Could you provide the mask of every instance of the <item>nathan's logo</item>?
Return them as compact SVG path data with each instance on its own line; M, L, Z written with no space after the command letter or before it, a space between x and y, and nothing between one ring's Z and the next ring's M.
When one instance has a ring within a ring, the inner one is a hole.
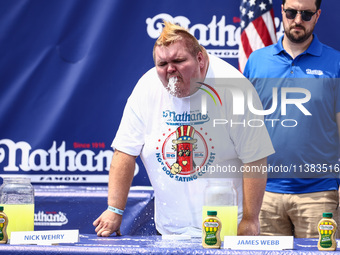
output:
M54 212L49 212L39 211L38 213L34 214L34 225L39 226L60 226L64 225L68 223L68 220L65 213L61 212L62 211L57 212L53 211Z
M324 75L324 74L322 70L316 70L306 69L306 74L316 75L319 76Z
M226 19L223 15L218 22L216 15L212 16L212 19L210 23L206 25L204 24L195 24L189 28L189 24L193 24L187 17L183 16L179 16L173 17L166 13L161 13L153 17L146 19L147 28L146 29L149 36L154 39L158 38L162 30L162 26L163 20L171 21L178 24L184 28L188 28L190 33L197 36L196 37L202 46L206 46L210 45L215 47L219 47L219 49L207 50L210 54L217 55L222 58L238 58L238 47L240 41L241 27L236 27L235 25L231 24L226 25ZM225 49L225 46L233 47L237 49Z
M186 17L184 16L176 16L174 17L166 13L161 13L151 17L149 17L145 20L147 25L146 30L147 34L153 39L157 39L162 31L163 27L162 26L163 20L170 21L188 29L191 34L195 35L201 45L207 48L208 53L215 55L221 58L238 58L238 47L240 43L241 28L237 22L237 26L234 24L226 24L226 16L222 16L218 19L216 15L213 15L209 24L195 24ZM279 18L275 17L275 23L277 30L277 38L280 38L284 31ZM208 48L214 47L214 49L210 49Z
M173 126L177 126L185 124L197 125L202 124L209 121L210 120L209 116L198 111L178 113L174 112L176 111L165 110L162 117L165 119L165 124Z
M113 152L112 150L100 150L97 155L91 150L81 150L79 153L74 150L66 150L66 144L64 140L57 149L56 142L55 140L49 150L38 149L31 151L32 148L29 143L22 141L16 143L9 139L0 139L0 163L8 164L3 167L3 171L7 172L32 171L51 171L64 172L66 171L73 172L78 170L84 172L95 172L93 171L101 172L109 170L110 164L112 158Z

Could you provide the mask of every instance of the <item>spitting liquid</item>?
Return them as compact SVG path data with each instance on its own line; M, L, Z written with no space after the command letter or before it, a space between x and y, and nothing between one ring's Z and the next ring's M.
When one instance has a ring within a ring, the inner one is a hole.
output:
M177 83L178 79L177 77L171 77L168 82L168 83L167 87L170 92L170 94L174 95L175 96L178 91L177 92L177 87L174 85Z

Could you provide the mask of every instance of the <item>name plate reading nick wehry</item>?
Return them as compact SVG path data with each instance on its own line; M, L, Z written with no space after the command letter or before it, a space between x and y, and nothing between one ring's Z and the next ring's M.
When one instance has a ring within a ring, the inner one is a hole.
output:
M11 232L11 235L10 244L31 244L44 245L64 243L74 243L79 242L79 230L58 230L54 231L35 231L15 232Z
M294 248L294 240L293 236L224 236L224 244L223 248L227 249L244 250L286 250Z

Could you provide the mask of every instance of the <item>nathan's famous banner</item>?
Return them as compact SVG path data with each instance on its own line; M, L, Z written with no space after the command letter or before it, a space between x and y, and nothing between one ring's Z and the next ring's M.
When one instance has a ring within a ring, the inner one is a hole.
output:
M0 176L27 175L36 183L106 184L108 180L108 172L113 151L110 145L118 128L126 100L140 77L153 66L152 51L154 43L160 32L162 20L170 20L188 28L211 53L220 57L238 68L238 47L240 43L240 1L228 0L195 1L117 0L15 0L2 0L0 4L0 144ZM332 33L340 26L335 11L339 5L339 0L330 0L322 3L322 15L317 25L316 33L321 41L339 50L340 33ZM137 160L133 185L149 185L149 181L141 161ZM276 27L278 38L283 32L281 17L280 1L273 1Z

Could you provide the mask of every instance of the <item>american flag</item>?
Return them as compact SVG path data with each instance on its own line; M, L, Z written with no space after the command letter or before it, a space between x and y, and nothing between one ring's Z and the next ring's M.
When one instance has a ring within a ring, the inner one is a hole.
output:
M273 9L272 0L241 0L240 13L241 11L241 42L239 46L239 68L242 73L245 66L248 58L251 53L256 50L261 48L272 44L277 42L275 25L274 20L274 13Z

